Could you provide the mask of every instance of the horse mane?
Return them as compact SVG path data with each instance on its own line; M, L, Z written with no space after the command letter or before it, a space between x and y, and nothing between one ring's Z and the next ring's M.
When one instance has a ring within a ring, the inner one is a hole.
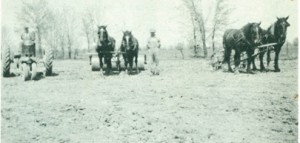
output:
M249 41L251 38L251 32L250 31L251 27L255 24L253 23L250 23L246 24L246 25L242 27L241 31L242 31L247 41Z
M275 29L277 22L278 21L275 22L271 25L269 27L267 31L268 31L268 34L275 35Z

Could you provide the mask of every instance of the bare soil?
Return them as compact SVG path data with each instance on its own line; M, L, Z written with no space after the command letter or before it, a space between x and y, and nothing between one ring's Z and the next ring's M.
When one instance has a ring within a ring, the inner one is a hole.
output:
M20 76L2 78L1 115L2 143L32 143L36 142L45 143L97 143L102 142L119 143L151 142L166 143L174 142L197 143L203 142L210 143L288 143L297 142L298 113L297 60L280 61L282 72L278 73L273 72L250 74L241 73L237 75L220 71L212 71L207 61L196 59L188 60L161 60L161 72L159 76L151 76L149 69L136 75L116 74L109 76L101 76L99 72L92 72L88 60L67 60L54 62L54 75L50 77L42 77L36 81L23 82ZM38 69L42 70L41 64ZM14 68L12 71L18 73Z

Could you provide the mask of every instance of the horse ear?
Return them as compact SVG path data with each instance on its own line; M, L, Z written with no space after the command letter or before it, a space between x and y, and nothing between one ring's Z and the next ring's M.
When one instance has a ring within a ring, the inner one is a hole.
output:
M104 28L107 28L107 25L104 25Z
M289 16L288 16L284 19L287 20L288 20Z
M259 27L261 24L261 20L258 24Z

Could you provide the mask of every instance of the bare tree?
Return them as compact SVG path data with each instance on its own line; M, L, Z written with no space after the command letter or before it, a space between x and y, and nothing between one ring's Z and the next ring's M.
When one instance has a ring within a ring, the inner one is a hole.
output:
M64 9L63 12L62 17L64 21L62 23L62 27L61 29L66 40L66 43L68 51L68 58L71 59L72 51L72 49L77 50L76 48L78 48L75 43L78 38L77 34L76 33L78 29L77 28L79 27L78 22L76 18L75 13L72 9Z
M21 11L20 13L17 13L18 18L23 25L28 24L36 28L37 37L38 55L40 55L42 57L42 33L46 33L44 32L47 31L50 22L52 21L49 21L49 16L51 12L48 7L47 1L45 0L40 0L28 1L22 0L22 4Z
M216 34L224 28L229 22L229 16L231 13L233 9L229 7L226 3L226 0L216 0L215 3L215 10L213 19L212 34L212 49L214 53L215 51L215 38Z
M91 42L91 38L94 38L92 37L93 35L93 28L95 23L92 12L89 10L87 10L86 14L82 17L82 21L83 27L82 29L84 33L87 40L87 48L88 52L90 52Z
M206 36L206 25L205 27L206 20L209 18L204 18L204 16L203 14L201 0L182 0L184 1L186 6L190 11L196 22L201 36L201 40L203 49L204 56L206 59L207 55L207 51Z
M45 34L44 38L47 45L51 47L53 49L54 57L55 58L57 58L58 54L59 40L60 40L58 34L60 31L59 32L60 21L58 19L58 14L51 13L50 15L49 13L49 21L50 19L51 23L50 22L47 30L44 34Z
M182 43L178 43L176 46L176 50L178 50L181 54L183 60L184 58L184 53L183 52L184 48L184 44Z
M196 32L197 28L195 24L195 22L194 15L193 17L191 12L191 20L193 28L193 42L194 54L195 58L198 54L197 37Z

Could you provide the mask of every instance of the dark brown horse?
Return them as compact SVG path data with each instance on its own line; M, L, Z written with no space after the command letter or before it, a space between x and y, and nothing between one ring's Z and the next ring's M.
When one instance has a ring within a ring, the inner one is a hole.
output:
M281 50L281 48L285 42L287 33L287 29L290 25L287 21L289 17L285 17L287 18L277 18L277 21L268 28L263 37L262 42L264 44L272 43L276 43L278 44L274 45L275 56L274 63L275 72L280 72L280 69L278 63L279 58L279 54ZM266 70L264 65L263 62L263 58L265 53L267 52L267 65L268 67L271 60L270 55L270 50L268 50L265 48L260 48L260 52L261 52L259 56L260 62L260 69L261 71L265 71Z
M112 58L113 53L115 49L115 40L114 38L109 36L107 30L106 31L106 26L98 26L98 39L96 51L98 54L99 59L100 63L100 71L104 70L103 69L103 58L104 60L104 61L107 66L105 73L108 74L110 73L112 66L111 60Z
M123 36L121 45L120 50L121 48L121 52L123 52L123 56L125 67L126 73L127 71L128 63L129 65L129 74L131 74L133 66L133 59L135 63L135 67L138 74L139 71L138 66L138 60L139 44L137 39L132 35L131 31L125 31L124 33L123 31Z
M252 55L254 52L254 47L260 43L261 31L263 30L259 27L261 23L249 23L240 29L232 29L226 30L223 36L223 40L224 56L223 64L226 63L228 64L228 71L233 72L233 71L230 64L230 58L232 50L236 51L235 52L234 58L235 70L237 72L239 72L240 58L242 51L246 51L248 59L247 60L247 71L248 73L252 73L251 68L250 70L250 65L253 60Z

